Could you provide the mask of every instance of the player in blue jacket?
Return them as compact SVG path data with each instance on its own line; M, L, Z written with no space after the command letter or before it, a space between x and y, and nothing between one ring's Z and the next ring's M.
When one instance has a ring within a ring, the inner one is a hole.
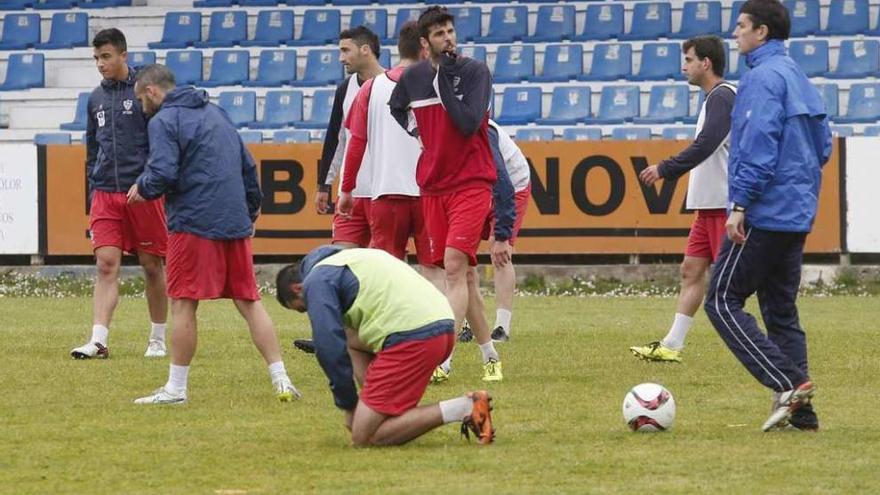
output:
M800 280L804 243L815 219L821 178L821 169L831 154L831 135L822 98L799 67L786 53L784 41L790 35L789 11L777 0L748 0L740 10L734 36L751 69L742 79L732 114L729 166L729 215L726 225L727 237L717 258L704 306L709 318L728 347L756 379L775 392L773 411L763 426L764 431L789 425L802 430L818 429L818 419L810 403L815 389L809 375L805 334L799 323L796 301ZM744 311L745 300L756 292L767 333L761 331L754 317Z

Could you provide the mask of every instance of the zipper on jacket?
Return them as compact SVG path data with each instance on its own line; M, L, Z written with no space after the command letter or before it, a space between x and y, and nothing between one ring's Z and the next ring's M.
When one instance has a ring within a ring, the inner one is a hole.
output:
M116 133L115 110L115 103L118 86L118 82L117 82L111 95L111 117L113 121L111 125L113 148L116 189L117 192L121 192L119 182L118 163L118 159L116 141Z

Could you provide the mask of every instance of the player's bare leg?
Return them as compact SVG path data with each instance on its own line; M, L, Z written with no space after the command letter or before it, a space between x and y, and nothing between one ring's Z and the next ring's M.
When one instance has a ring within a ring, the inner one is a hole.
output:
M151 322L151 332L145 357L164 357L166 353L165 339L168 304L166 296L166 282L164 265L162 257L151 253L138 251L138 260L144 271L145 285L145 291Z
M169 367L169 378L165 385L149 395L135 400L135 404L146 405L153 405L184 404L187 400L188 372L197 347L197 320L196 315L199 301L190 299L171 299L171 312L174 325L171 337L171 363Z
M111 319L118 302L118 277L121 263L122 251L118 247L110 246L104 246L96 249L94 253L96 258L96 277L93 295L93 323L92 334L88 343L71 350L71 356L77 359L105 358L109 356L108 344L109 328Z
M420 273L442 293L446 294L446 278L444 270L438 266L420 265Z
M496 306L496 320L492 335L493 340L498 341L505 341L509 339L514 295L516 280L515 265L511 262L499 267L494 267L494 279Z
M482 355L484 366L483 381L501 381L503 377L501 362L491 337L491 331L485 315L485 306L479 285L479 275L475 267L469 267L467 274L469 301L467 311L467 317L474 333L475 340L479 347Z
M268 365L270 377L278 399L284 402L288 402L295 398L300 397L300 393L296 390L288 376L281 356L280 345L271 319L260 301L234 300L234 304L247 323L251 334L252 340Z
M456 334L460 328L466 315L469 293L467 279L468 267L468 258L467 254L455 248L447 247L444 254L444 259L446 286L446 295L453 312L455 319L455 328Z

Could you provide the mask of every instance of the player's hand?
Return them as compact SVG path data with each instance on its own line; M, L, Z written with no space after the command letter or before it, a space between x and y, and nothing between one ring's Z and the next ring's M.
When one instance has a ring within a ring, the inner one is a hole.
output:
M329 199L329 193L327 192L318 191L315 200L316 210L318 214L325 214L329 213L328 209Z
M353 418L354 411L352 410L346 410L344 413L345 417L344 421L344 425L349 432L353 431L352 430Z
M653 185L656 181L660 179L659 169L657 165L653 165L646 168L639 173L639 178L643 184L650 186Z
M130 204L141 202L144 202L145 200L139 193L138 184L133 184L129 190L127 194L127 203Z
M743 244L746 238L744 226L745 216L745 212L740 212L732 211L729 216L726 223L727 235L731 241L737 244Z
M337 205L337 209L338 213L346 217L351 215L353 208L354 202L351 193L344 192L340 192L338 199Z
M500 241L496 240L492 242L491 251L491 256L493 264L496 268L500 268L511 262L512 249L508 240Z

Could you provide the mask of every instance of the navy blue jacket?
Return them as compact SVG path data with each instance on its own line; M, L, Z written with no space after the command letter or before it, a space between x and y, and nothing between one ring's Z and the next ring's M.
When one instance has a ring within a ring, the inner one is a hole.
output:
M801 69L786 53L782 40L771 40L747 54L747 63L752 69L742 77L732 115L729 164L729 199L734 204L745 207L747 224L763 230L790 232L810 232L815 217L821 180L821 168L829 159L832 147L831 134L822 98Z
M494 213L495 218L494 237L496 241L505 241L511 238L516 217L515 204L515 191L499 146L498 132L503 132L490 124L488 128L489 144L496 167L497 179L493 187Z
M187 86L179 87L168 93L158 112L148 123L150 154L145 170L137 180L140 195L147 199L153 199L166 194L165 204L169 231L190 233L207 239L226 240L250 237L263 198L258 183L255 163L225 111L210 102L206 91Z
M99 86L93 90L89 98L87 108L88 113L86 139L87 152L86 167L89 189L111 192L127 192L144 169L148 154L147 119L134 93L134 86L136 70L129 66L129 75L125 81L103 80Z

